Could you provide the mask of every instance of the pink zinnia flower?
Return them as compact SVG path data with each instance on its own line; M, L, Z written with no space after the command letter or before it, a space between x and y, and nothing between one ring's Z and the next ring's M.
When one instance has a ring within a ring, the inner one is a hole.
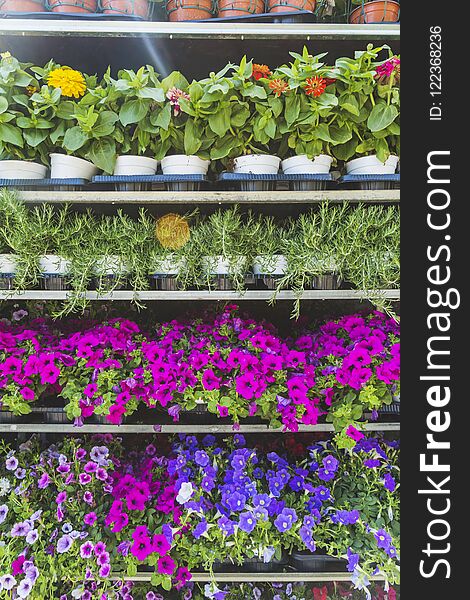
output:
M170 88L165 96L170 100L170 103L173 107L173 112L174 116L178 116L181 112L181 108L179 104L179 99L184 98L190 101L190 96L182 90L175 87Z
M376 68L376 74L377 78L384 77L390 77L396 67L400 64L400 60L396 57L392 57L384 63Z

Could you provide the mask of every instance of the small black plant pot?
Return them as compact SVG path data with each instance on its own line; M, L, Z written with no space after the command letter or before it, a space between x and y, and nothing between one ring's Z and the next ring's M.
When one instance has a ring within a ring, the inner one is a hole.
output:
M0 423L3 424L12 424L20 422L21 416L15 415L12 411L0 409Z
M274 559L267 563L257 557L249 558L245 558L242 565L237 565L229 561L225 562L216 562L213 566L213 571L216 573L227 572L231 573L241 571L241 572L258 573L269 573L282 571L284 567L288 564L287 556L284 553L280 560Z
M0 290L12 290L14 287L14 279L13 277L0 275Z
M302 572L341 572L346 571L346 560L326 555L302 551L300 552L294 552L290 555L289 560L290 565L297 571Z

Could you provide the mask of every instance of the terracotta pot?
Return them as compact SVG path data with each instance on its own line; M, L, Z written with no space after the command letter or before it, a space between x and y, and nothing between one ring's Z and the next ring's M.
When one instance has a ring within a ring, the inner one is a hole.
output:
M250 14L260 14L265 12L265 5L264 0L218 0L218 17L235 17L246 16Z
M212 0L167 0L166 7L168 16L168 20L173 22L178 21L199 20L212 18Z
M390 0L374 0L371 2L367 2L363 5L359 6L350 13L349 22L352 24L377 23L386 22L399 22L400 3Z
M315 11L316 4L316 0L268 0L268 12L273 13L292 12L297 11L301 11L305 10L313 12Z
M140 16L146 19L149 17L150 13L148 0L101 0L101 6L103 14L124 14Z
M51 12L60 13L96 13L98 10L98 0L49 0L49 7Z
M46 9L42 0L38 1L32 0L0 0L0 12L10 12L14 13L23 12L46 12Z

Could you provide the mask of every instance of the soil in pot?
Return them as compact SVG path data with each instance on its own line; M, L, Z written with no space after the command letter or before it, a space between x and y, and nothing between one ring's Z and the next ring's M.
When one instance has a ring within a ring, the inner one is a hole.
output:
M250 14L260 14L265 12L265 5L264 0L218 0L218 17L222 18L225 17L235 17L246 16Z
M268 12L273 13L291 12L298 11L307 11L314 12L316 4L316 0L268 0Z
M307 551L297 552L293 551L289 558L289 563L296 571L303 572L341 572L346 571L346 560L318 553L311 553Z
M10 13L37 12L46 12L46 9L44 5L44 0L0 0L0 12Z
M400 3L390 0L374 0L371 2L367 2L364 0L364 5L359 6L350 13L349 22L352 24L361 24L389 22L399 22L400 7Z
M146 0L101 0L101 6L103 14L111 14L132 15L139 16L145 19L149 19L151 15L153 4Z
M98 0L49 0L49 7L51 12L58 13L96 13L98 10Z
M167 0L166 9L169 21L173 22L182 21L195 20L210 19L212 16L212 0Z

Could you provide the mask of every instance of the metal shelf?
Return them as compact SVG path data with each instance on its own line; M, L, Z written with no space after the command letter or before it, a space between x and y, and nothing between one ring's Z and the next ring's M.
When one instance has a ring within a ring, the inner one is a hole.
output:
M400 190L327 190L325 191L269 191L256 192L222 191L171 192L163 191L137 192L105 191L18 191L20 198L27 203L40 203L44 202L53 203L90 204L100 205L105 204L118 205L192 204L268 204L272 205L313 204L327 201L335 203L347 202L356 203L398 203L400 199Z
M234 22L228 23L212 22L161 22L121 21L100 21L40 19L3 19L0 30L0 35L82 37L138 37L143 36L173 39L182 38L196 39L200 38L221 39L297 39L302 38L306 40L364 40L379 39L385 42L389 40L398 40L400 36L400 24L383 24L365 25L310 23L293 24L283 23L246 23Z
M121 434L165 434L186 433L190 434L207 433L217 434L256 433L282 433L282 428L271 428L266 424L247 425L241 424L238 430L234 430L233 425L202 424L198 425L177 424L165 425L143 424L125 424L121 425L101 424L89 424L79 427L69 424L0 423L0 433L44 433L67 434L71 433L84 434L108 433ZM363 426L365 431L373 432L386 431L400 431L400 423L368 423ZM316 425L299 425L299 432L334 432L333 424L318 424Z
M106 300L177 301L203 301L212 300L253 301L270 300L273 296L273 291L250 290L241 294L235 291L146 291L136 292L129 290L118 290L105 294L99 295L97 291L89 291L84 294L87 300ZM400 301L400 289L367 291L357 290L320 290L306 290L301 297L302 300L365 300L369 297L379 297L387 300ZM0 300L66 300L70 292L66 291L31 290L16 292L8 290L0 290ZM295 300L297 295L292 291L282 291L277 295L276 300Z
M292 582L351 582L351 574L346 572L332 573L334 572L319 572L315 573L297 572L266 573L250 573L246 572L224 573L216 573L212 576L208 573L192 573L192 582L206 582L214 580L219 583L240 582L271 582L275 583ZM109 578L113 580L122 580L137 582L146 582L151 580L152 573L139 573L132 577L124 574L121 576L114 575ZM370 576L368 580L375 581L384 581L384 578L380 576Z

